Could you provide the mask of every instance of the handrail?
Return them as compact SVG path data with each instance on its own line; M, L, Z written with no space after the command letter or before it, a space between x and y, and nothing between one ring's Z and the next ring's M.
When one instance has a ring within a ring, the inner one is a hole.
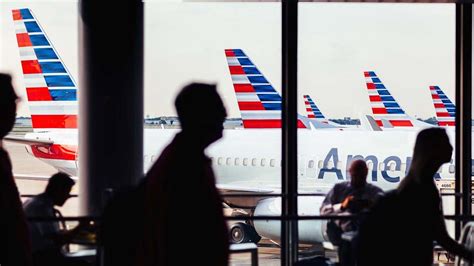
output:
M21 194L20 197L31 198L36 196L39 194ZM71 198L75 198L79 196L76 194L72 194L68 196Z
M307 215L303 216L231 216L225 216L224 219L229 220L283 220L344 220L355 219L361 217L358 215ZM31 222L59 221L100 221L102 217L98 216L78 216L56 217L38 217L27 217L27 220ZM449 220L462 221L474 221L474 216L452 215L445 215L444 218Z
M220 196L223 197L276 197L282 197L283 195L284 194L278 193L275 194L271 193L221 193ZM328 194L326 193L299 193L298 196L325 196ZM440 193L441 196L454 196L458 197L463 196L462 193ZM39 195L37 194L21 194L20 197L30 198ZM70 197L72 198L76 198L80 196L77 194L71 194ZM469 196L474 196L474 193L470 194L467 195Z

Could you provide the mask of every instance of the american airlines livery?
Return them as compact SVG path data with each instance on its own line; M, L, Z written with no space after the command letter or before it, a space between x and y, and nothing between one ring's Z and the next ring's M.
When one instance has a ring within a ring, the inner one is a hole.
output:
M353 129L357 129L357 127L353 128L355 127L351 125L342 125L331 121L325 117L325 116L313 100L310 95L303 95L306 110L308 119L310 119L310 121L318 121L318 122L331 125L341 129L344 128L344 130L349 130L349 128ZM375 130L371 127L368 127L364 130ZM361 130L363 129L359 129L357 130Z
M455 116L456 112L455 110L455 106L447 96L441 89L439 86L430 86L430 90L435 110L436 114L436 118L439 126L451 127L455 127Z
M226 58L230 74L242 119L244 128L257 128L261 129L268 128L281 128L281 117L282 99L281 95L277 92L273 86L250 59L241 49L225 49ZM302 128L311 129L310 123L314 128L321 129L336 129L337 127L326 123L322 123L316 119L308 118L298 114L298 128Z
M366 81L367 91L369 95L369 99L373 115L375 120L379 126L385 129L390 128L398 128L429 127L433 125L420 121L419 121L408 115L405 112L400 106L379 78L374 71L365 71L364 76Z
M281 105L273 104L273 100L281 100L279 96L251 62L235 50L226 50L226 55L245 128L244 130L224 130L224 137L206 151L212 159L218 188L225 193L257 193L265 195L253 198L226 197L225 201L230 207L251 208L250 215L281 215L281 199L275 195L281 192L281 123L280 119ZM34 132L26 134L24 138L10 137L6 140L24 143L32 155L59 170L76 176L78 171L77 86L66 67L31 11L27 9L12 10L24 79ZM350 131L306 130L304 122L299 122L298 142L298 191L306 193L326 193L335 183L348 179L347 169L353 159L365 159L370 169L368 180L386 190L396 187L409 168L416 131ZM373 72L365 72L367 78L372 80L367 85L375 112L395 126L413 125L388 93ZM144 129L144 170L148 169L162 150L179 130L168 129ZM318 243L324 241L324 221L300 221L299 226L301 243ZM323 196L301 196L298 200L298 211L300 215L318 215ZM280 237L280 221L262 221L252 223L259 235L278 241ZM454 173L454 162L442 166L435 178L452 180ZM183 161L183 168L188 163ZM262 126L274 128L258 128Z
M329 120L328 120L317 106L313 100L310 96L311 95L304 95L305 105L305 106L307 113L307 117L311 119L317 119L323 123L329 123Z

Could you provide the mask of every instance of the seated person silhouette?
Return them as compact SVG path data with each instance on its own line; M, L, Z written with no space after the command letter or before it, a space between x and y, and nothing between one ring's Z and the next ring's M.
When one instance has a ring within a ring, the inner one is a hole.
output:
M427 266L433 264L433 246L434 240L449 252L472 261L472 253L449 236L445 224L442 207L442 200L433 178L440 167L451 160L453 150L445 130L441 128L429 128L421 131L416 139L412 161L408 174L400 183L397 189L387 192L376 204L360 225L356 250L358 266L375 265L408 265Z
M11 76L0 73L0 234L1 238L0 245L0 265L5 266L28 266L32 265L31 249L26 218L22 209L20 197L12 172L12 167L9 155L3 147L3 139L12 129L15 123L17 102L18 98L11 83Z
M68 258L63 254L62 246L72 240L79 232L87 227L87 223L81 223L72 230L60 230L60 221L31 221L29 225L32 242L33 258L35 265L88 265L83 262ZM23 207L27 217L56 218L59 211L54 208L54 206L63 206L65 202L69 199L71 190L75 183L68 174L60 172L51 176L44 192L36 196L25 202Z
M222 101L216 90L216 85L193 83L183 88L176 98L175 104L182 129L164 150L158 159L146 175L145 194L145 225L143 229L143 243L136 265L194 265L223 266L228 265L228 247L229 239L227 226L223 216L223 209L222 200L215 186L215 178L211 164L211 160L205 155L205 149L223 136L223 123L227 114Z
M384 192L377 186L367 183L368 168L364 160L354 160L349 167L350 181L339 183L338 182L326 196L320 209L321 215L354 214L358 214L364 211L368 211L370 207L372 207L376 201ZM328 222L326 234L330 241L335 245L341 245L341 234L345 232L357 230L358 222L357 220L337 220Z

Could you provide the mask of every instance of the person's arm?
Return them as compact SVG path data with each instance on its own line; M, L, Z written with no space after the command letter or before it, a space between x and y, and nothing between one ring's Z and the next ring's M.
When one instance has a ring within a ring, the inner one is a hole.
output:
M328 192L320 208L320 214L323 215L328 215L340 213L342 210L342 206L341 202L336 202L337 189L338 191L337 184Z
M470 261L473 261L473 252L468 249L467 248L450 237L446 229L444 218L440 216L437 222L436 228L437 236L437 237L436 241L445 249L450 253L461 257Z
M450 253L461 257L470 261L473 261L473 252L450 237L447 231L442 206L442 202L440 196L436 190L436 196L437 208L434 209L435 214L434 219L434 225L436 241L445 249Z

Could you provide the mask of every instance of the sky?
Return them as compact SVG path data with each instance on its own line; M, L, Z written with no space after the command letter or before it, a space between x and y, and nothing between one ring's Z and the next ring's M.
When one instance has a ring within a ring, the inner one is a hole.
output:
M429 85L439 85L454 101L455 39L455 7L451 4L372 4L336 3L299 3L298 60L298 76L299 112L305 114L302 95L309 94L328 118L357 117L371 112L362 71L374 70L408 114L423 118L435 116L429 92ZM223 49L232 48L242 48L254 63L279 92L281 89L281 3L183 3L175 1L148 1L145 6L145 114L151 116L162 116L175 115L173 104L175 96L181 87L192 81L200 81L216 83L227 108L230 117L240 117ZM78 79L78 6L76 1L31 1L0 2L0 71L12 74L17 92L23 99L18 110L18 116L29 116L19 57L11 15L11 9L27 7L32 10L77 83Z

